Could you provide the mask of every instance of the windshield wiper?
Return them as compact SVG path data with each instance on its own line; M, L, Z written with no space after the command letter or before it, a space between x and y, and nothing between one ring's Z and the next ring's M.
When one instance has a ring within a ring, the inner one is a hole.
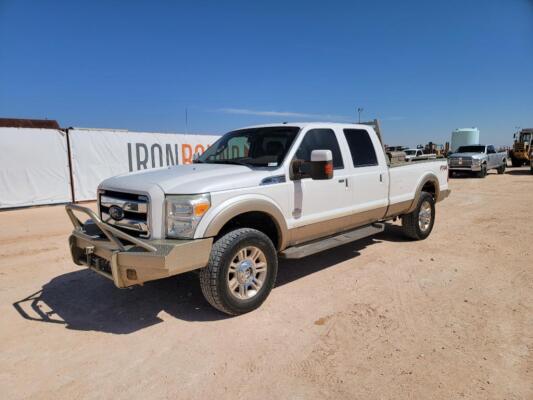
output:
M213 163L228 164L233 164L237 165L250 166L251 164L242 161L234 160L211 160L213 161L209 161L209 163Z

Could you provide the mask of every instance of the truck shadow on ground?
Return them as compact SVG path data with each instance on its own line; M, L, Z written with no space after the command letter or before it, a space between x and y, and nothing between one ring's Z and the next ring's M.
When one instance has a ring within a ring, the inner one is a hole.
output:
M129 334L164 321L158 314L164 312L176 318L188 321L202 322L219 320L230 318L214 309L208 304L202 295L197 273L189 273L166 279L150 282L142 286L119 290L108 280L87 269L83 269L61 275L48 282L38 291L14 303L13 307L25 320L64 325L68 329L85 331L90 330L118 334ZM358 256L363 249L381 241L396 241L405 240L397 233L398 227L390 225L385 232L373 238L368 238L332 249L313 256L298 260L280 260L276 287L279 287L309 275L337 265L342 262ZM271 295L276 295L276 288Z
M484 179L479 177L474 173L464 172L454 173L453 177L450 177L450 180L464 179L468 179L480 180ZM486 176L485 179L488 178L490 179L491 176L496 176L498 175L496 171L488 171Z
M515 169L511 170L508 170L504 173L511 175L531 175L530 169Z

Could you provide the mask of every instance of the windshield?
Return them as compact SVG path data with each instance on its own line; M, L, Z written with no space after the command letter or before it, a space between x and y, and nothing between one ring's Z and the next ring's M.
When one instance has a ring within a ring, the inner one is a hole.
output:
M280 127L270 127L247 129L233 131L226 134L218 140L201 155L196 162L201 163L240 164L244 165L268 167L276 167L281 165L289 149L300 129L299 127L282 126Z
M471 146L460 146L457 150L456 152L459 153L484 153L485 151L485 146L475 145Z
M406 155L416 155L416 150L405 150Z

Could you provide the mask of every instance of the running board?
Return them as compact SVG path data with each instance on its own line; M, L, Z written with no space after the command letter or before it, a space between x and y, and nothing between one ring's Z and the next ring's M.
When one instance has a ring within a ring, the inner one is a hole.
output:
M288 259L298 259L342 245L370 236L383 232L385 228L385 223L375 223L350 231L344 232L340 234L311 242L291 247L288 248L280 253L280 257Z

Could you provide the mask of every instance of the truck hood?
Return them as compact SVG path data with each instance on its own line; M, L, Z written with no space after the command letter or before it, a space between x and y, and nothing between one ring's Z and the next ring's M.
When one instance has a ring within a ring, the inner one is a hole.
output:
M468 152L466 153L455 153L450 156L450 158L481 158L485 156L485 154L484 153Z
M120 175L106 179L101 183L100 188L111 190L150 192L157 187L167 194L195 194L258 186L263 179L272 175L272 170L256 169L247 166L222 164L188 164L148 170Z

